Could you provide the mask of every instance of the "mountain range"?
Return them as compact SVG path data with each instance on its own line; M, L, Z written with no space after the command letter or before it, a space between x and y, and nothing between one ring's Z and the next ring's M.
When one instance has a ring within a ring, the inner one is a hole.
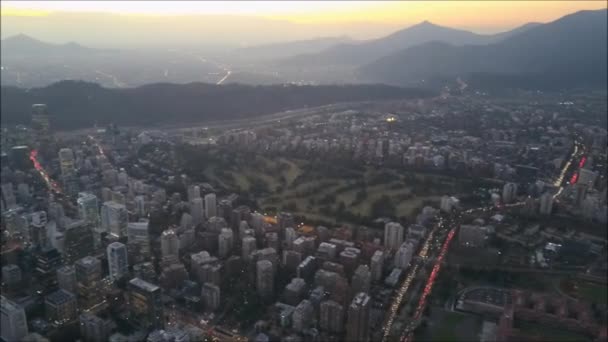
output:
M493 43L540 25L536 23L530 23L506 32L490 35L477 34L469 31L450 28L423 21L423 22L378 39L348 43L337 44L317 53L310 53L298 55L280 60L281 65L301 67L327 65L352 65L357 66L369 63L380 58L409 47L429 42L436 41L448 42L455 45L475 44L479 45Z
M587 85L606 85L607 73L607 10L583 11L568 15L550 23L535 26L504 38L500 41L485 45L459 45L452 43L434 41L406 48L381 58L362 67L358 71L361 78L368 81L402 85L434 77L471 77L478 81L482 79L496 83L507 79L512 83L520 77L522 85L536 79L535 86L543 85L557 87Z

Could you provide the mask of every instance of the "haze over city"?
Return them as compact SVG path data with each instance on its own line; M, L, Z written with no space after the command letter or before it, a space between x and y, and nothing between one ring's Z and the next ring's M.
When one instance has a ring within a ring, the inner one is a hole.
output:
M565 341L606 342L608 334L608 130L608 9L603 1L1 1L0 66L0 186L1 342L260 342Z

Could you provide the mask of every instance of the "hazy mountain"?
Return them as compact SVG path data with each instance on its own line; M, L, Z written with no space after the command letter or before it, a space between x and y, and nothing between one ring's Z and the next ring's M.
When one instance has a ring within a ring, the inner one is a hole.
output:
M44 55L73 54L93 53L100 50L91 49L74 42L70 42L65 44L53 44L44 42L23 34L19 34L7 38L0 41L0 53L4 56L29 56L33 54Z
M467 31L445 27L425 21L418 24L396 32L385 37L373 40L337 45L328 48L318 53L309 53L296 56L279 61L281 65L296 66L345 65L363 65L390 54L412 46L434 41L450 43L455 45L474 44L488 44L509 36L510 32L493 35L482 35ZM521 27L517 29L525 31L526 27Z
M152 84L135 88L105 88L93 83L70 81L64 81L42 88L24 89L13 87L2 87L0 101L2 125L30 122L31 104L36 103L47 103L54 127L63 128L91 127L94 123L105 124L112 122L127 125L135 125L174 124L184 122L202 122L206 120L224 120L251 117L310 106L317 106L341 102L398 99L431 96L431 92L425 90L404 88L382 85L308 86L282 85L266 86L249 86L237 84L218 85L198 83L180 85L165 83Z
M352 41L348 36L341 36L339 37L325 37L307 40L291 41L278 43L259 45L241 48L234 50L231 55L234 57L238 57L243 60L252 59L252 60L285 58L291 56L306 53L314 53L319 52L331 46Z
M433 42L412 47L382 58L361 68L359 73L365 80L395 84L407 84L424 78L467 76L474 74L488 82L498 82L502 78L507 78L512 86L520 79L523 86L532 79L536 79L534 86L542 85L559 87L588 84L601 85L606 83L607 38L607 10L582 11L561 18L551 23L536 26L494 44L473 46L472 45L456 46L452 44Z
M538 26L543 24L542 23L532 22L530 22L515 28L511 30L494 34L490 36L493 40L495 42L502 40L521 33Z

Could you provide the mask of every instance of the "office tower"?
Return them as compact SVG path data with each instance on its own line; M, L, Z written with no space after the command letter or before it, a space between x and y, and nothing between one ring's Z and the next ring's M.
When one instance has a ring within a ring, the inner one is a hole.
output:
M164 326L164 322L163 305L161 295L161 289L155 285L138 278L133 278L128 285L128 298L131 320L142 329L162 329Z
M148 212L146 206L146 201L144 196L142 195L137 195L139 196L135 196L134 200L135 204L135 211L138 217L142 218L147 216Z
M100 219L98 203L97 197L93 194L85 192L79 192L77 202L79 214L79 218L86 221L87 223L91 224L94 228L98 228L100 225Z
M119 242L114 242L109 244L107 248L107 257L110 277L112 280L116 280L124 276L128 273L128 258L127 249L125 245Z
M20 267L15 264L10 264L2 267L2 280L3 285L10 287L18 286L22 279L22 273Z
M291 250L284 250L283 253L282 263L284 266L286 271L287 271L293 274L297 272L298 268L298 267L302 261L302 256L299 252Z
M348 309L347 320L347 324L346 328L347 332L346 341L365 342L369 340L369 323L371 303L370 297L365 293L360 292L356 295L352 301Z
M167 260L171 259L178 260L179 254L179 240L177 235L173 229L166 229L161 235L161 253L163 260Z
M229 222L231 218L232 208L232 201L231 201L227 199L223 199L225 200L221 200L217 206L217 212L216 216L224 218L227 222Z
M574 184L575 194L575 205L580 206L583 202L587 194L588 186L588 184L580 183L581 182Z
M312 325L313 313L314 315L314 309L312 303L308 300L302 300L297 306L294 311L292 315L292 326L293 330L297 332L301 332L307 328Z
M232 210L231 216L230 219L231 226L233 229L237 229L239 225L242 221L249 221L251 213L250 209L248 206L242 205Z
M452 202L450 197L446 195L443 195L440 202L440 210L447 213L451 212L452 208Z
M265 234L265 239L267 248L272 248L278 251L280 246L279 243L279 237L277 233L275 232L269 232Z
M250 228L249 224L245 221L241 221L238 228L238 237L241 239L247 235L254 236L256 236L255 232L252 234L246 232L250 232L252 231Z
M194 225L197 225L203 222L203 218L204 213L203 206L203 199L199 197L200 198L194 198L190 203L190 212L192 216Z
M109 201L103 203L101 210L101 221L103 229L110 234L116 237L121 237L126 236L127 231L128 219L128 213L124 204L120 204L114 201Z
M180 222L180 226L182 230L186 230L193 227L193 219L191 215L185 212L182 215Z
M242 256L243 260L247 261L251 259L251 254L255 251L257 250L256 240L255 238L250 236L247 236L242 239Z
M280 212L277 216L277 223L280 229L282 230L288 227L296 227L295 223L294 218L292 214L287 212Z
M72 264L77 260L91 254L94 248L94 239L92 227L84 220L76 220L67 224L64 234L64 257L66 264Z
M351 283L351 287L354 293L365 292L365 293L369 292L370 287L371 283L371 273L369 267L366 265L359 265L355 271L354 275L353 275Z
M133 269L134 277L142 279L149 282L154 282L156 279L156 272L154 266L151 262L144 262L133 265Z
M504 185L503 189L502 200L503 198L503 203L511 203L516 198L517 192L517 184L515 183L509 182Z
M57 280L59 288L64 290L75 294L77 293L76 288L76 275L74 266L70 265L67 265L60 268L56 271L57 276Z
M385 224L384 239L384 248L392 250L397 250L403 242L404 238L404 228L398 223L394 222L390 222Z
M344 311L343 306L332 300L328 300L320 304L320 328L324 331L331 333L342 333L344 326Z
M26 315L23 308L3 296L0 296L1 327L0 336L3 340L8 342L17 341L21 341L28 333L28 328Z
M316 258L312 256L308 256L298 265L296 270L298 278L303 278L308 281L313 277L316 271L317 267L317 262ZM293 252L292 250L288 252ZM300 254L297 251L296 253ZM301 260L301 254L300 257Z
M113 324L111 320L107 319L103 319L98 316L88 312L85 312L79 316L80 329L80 333L82 338L85 342L104 342L108 341L112 330Z
M359 263L359 259L360 251L358 248L350 247L346 247L339 255L339 263L342 264L347 275L350 277Z
M149 232L149 222L146 220L141 220L138 222L129 222L127 226L127 236L128 238L127 243L129 255L134 264L143 262L149 259L151 254Z
M400 247L395 254L394 261L394 267L404 270L408 268L414 253L415 245L410 241L405 241Z
M212 283L203 283L201 293L201 298L203 299L205 310L211 312L216 311L220 306L220 299L221 301L220 293L220 288Z
M268 260L261 260L256 263L256 288L258 293L261 297L268 298L272 296L274 288L274 279L273 264Z
M588 220L592 220L596 215L597 210L599 207L600 203L598 198L596 197L588 197L583 201L582 206L582 215L584 219Z
M46 319L50 322L60 325L62 325L76 319L77 315L77 303L75 295L70 292L60 289L45 297L45 303Z
M74 157L73 151L68 148L62 148L59 152L59 158L61 174L63 176L71 176L75 174Z
M299 236L293 243L293 248L294 250L299 252L304 256L308 256L313 254L315 250L315 238L313 237L309 237Z
M225 219L224 218L215 216L208 219L208 231L211 232L216 233L220 233L220 232L222 228L226 228L228 226Z
M220 235L218 237L219 255L221 258L225 258L229 256L231 254L233 246L233 232L231 229L227 228L223 228L221 231Z
M329 243L325 242L321 242L318 247L317 250L316 256L320 259L324 260L325 261L334 261L337 255L337 246L334 244Z
M121 168L117 175L117 180L118 186L119 186L123 187L128 185L128 175L125 171L125 170Z
M379 250L372 255L370 266L371 264L371 277L373 282L377 282L381 280L383 272L384 262L384 252Z
M549 193L544 193L540 198L540 214L543 215L550 215L552 211L553 201L553 195Z
M37 145L42 149L47 149L52 140L51 136L50 117L49 117L46 104L33 104L32 107L32 118L31 120L32 132L34 139L38 143Z
M417 224L413 224L408 227L407 235L407 239L411 239L422 240L426 234L426 229L423 225Z
M56 271L62 264L62 256L56 248L46 247L36 253L35 260L36 267L35 270L36 277L38 281L36 284L42 287L45 292L56 287L57 282L56 275Z
M196 185L189 185L187 189L188 202L192 202L194 199L202 197L201 196L200 191L200 187Z
M103 300L101 293L100 294L102 276L101 263L96 257L88 256L79 260L74 264L76 279L76 293L78 297L79 307L83 310L90 309L101 303Z
M264 227L266 223L265 220L264 215L261 214L256 212L256 213L251 214L251 218L250 223L251 221L251 228L257 233L255 234L260 234L260 235L264 233Z
M293 247L293 243L297 238L297 234L294 228L290 227L286 227L285 231L284 248L288 249L292 249Z
M286 285L285 289L284 294L285 303L292 305L297 305L302 299L304 295L307 287L305 279L300 278L293 278L290 283Z
M204 196L204 200L205 206L204 204L205 216L207 218L209 218L217 216L216 195L213 193L209 193Z

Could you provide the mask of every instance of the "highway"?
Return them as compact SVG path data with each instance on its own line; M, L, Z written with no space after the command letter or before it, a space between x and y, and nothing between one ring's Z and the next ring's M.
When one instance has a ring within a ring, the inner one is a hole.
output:
M34 149L30 153L29 158L33 163L35 168L44 180L50 190L61 195L63 192L60 186L53 180L49 177L48 173L42 166L37 159L38 155L38 151Z

